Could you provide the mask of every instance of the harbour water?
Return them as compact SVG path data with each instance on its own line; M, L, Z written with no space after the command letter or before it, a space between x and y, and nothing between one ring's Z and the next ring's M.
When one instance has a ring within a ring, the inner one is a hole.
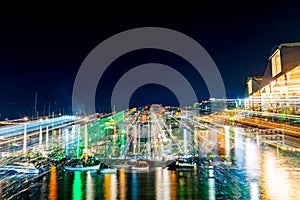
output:
M209 177L208 167L199 168L188 171L169 170L161 168L152 168L147 172L138 172L128 171L121 169L115 174L100 174L92 172L65 172L62 167L52 167L49 173L42 175L18 175L1 177L0 188L2 199L48 199L52 200L69 199L79 200L84 199L187 199L268 199L298 199L300 195L300 167L293 163L293 157L279 154L275 148L268 146L257 146L256 141L252 139L246 138L234 132L234 148L232 148L232 141L229 142L230 149L234 152L235 158L235 164L230 166L214 167L213 177Z

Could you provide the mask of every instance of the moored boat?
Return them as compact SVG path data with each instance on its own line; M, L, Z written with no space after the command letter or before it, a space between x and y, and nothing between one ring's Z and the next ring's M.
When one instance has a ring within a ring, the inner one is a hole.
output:
M132 166L132 170L133 170L148 171L149 169L149 164L145 161L138 161L137 164Z
M99 170L100 166L101 165L86 166L84 166L80 164L78 165L77 165L74 167L64 166L64 170L67 171L92 171Z
M178 160L176 163L177 168L181 169L185 168L186 169L190 169L188 168L192 169L196 166L194 164L190 162L186 162L182 160Z
M196 165L197 164L191 161L193 160L181 159L176 160L178 161L172 161L174 162L167 166L168 168L168 170L190 170L195 169Z
M31 163L13 163L8 165L2 166L0 166L0 174L14 173L25 174L38 174L39 172L39 170Z
M117 168L106 168L104 169L99 169L99 172L102 173L116 173L117 172Z
M100 164L99 173L116 173L117 172L117 168L110 168L109 166L102 163Z

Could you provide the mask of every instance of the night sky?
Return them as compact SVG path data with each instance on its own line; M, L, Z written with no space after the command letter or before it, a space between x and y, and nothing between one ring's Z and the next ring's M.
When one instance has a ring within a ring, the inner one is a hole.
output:
M244 97L247 77L254 75L263 75L271 49L281 43L300 41L300 4L286 2L280 3L275 1L269 4L253 3L226 3L219 3L192 5L187 6L175 5L165 7L158 5L141 5L139 9L135 8L119 8L100 6L85 7L80 9L63 8L57 9L30 9L18 10L12 9L0 14L1 29L0 34L0 65L1 69L0 80L0 108L1 118L15 118L31 115L34 106L35 92L38 96L37 109L40 115L47 115L49 111L71 113L72 89L77 72L83 60L93 48L110 36L129 29L148 26L163 27L179 31L193 38L206 49L218 67L224 82L228 98ZM182 73L191 84L196 92L199 100L209 99L208 91L200 75L197 75L189 63L176 55L162 50L144 49L127 53L116 60L109 67L100 81L106 85L96 92L96 108L98 112L108 112L110 108L110 98L114 85L121 76L135 66L151 62L158 62L172 67ZM140 87L133 95L130 102L131 106L137 106L152 103L159 103L177 105L178 101L173 93L165 87L153 84Z

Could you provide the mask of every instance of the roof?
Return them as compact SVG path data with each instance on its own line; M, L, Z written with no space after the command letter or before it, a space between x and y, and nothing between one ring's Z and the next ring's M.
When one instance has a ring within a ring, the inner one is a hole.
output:
M270 83L273 79L272 75L272 71L270 61L267 65L263 78L264 79L260 82L260 86L261 88Z
M290 43L282 43L278 45L273 47L270 53L270 55L268 59L269 60L264 74L263 77L256 76L248 77L247 82L251 79L256 81L257 84L259 84L259 88L262 88L270 83L271 81L285 73L286 73L291 70L295 67L300 65L300 42L292 42ZM274 77L272 76L272 72L271 59L278 49L280 49L282 71L279 73Z
M300 47L300 42L294 42L292 43L283 43L278 46L281 47L285 47L283 46L288 47L298 47L296 46Z
M260 84L261 88L269 84L275 78L291 70L300 64L300 58L299 60L300 54L300 42L294 42L292 43L282 43L277 46L273 47L269 59L263 78L263 79ZM281 72L274 77L272 77L272 68L270 60L275 53L277 49L281 49L281 58L282 72Z
M247 78L247 82L251 79L256 81L259 82L263 80L263 77L261 76L251 76Z
M283 47L300 47L300 42L293 42L289 43L282 43L278 45L274 46L273 47L270 52L269 57L269 59L273 56L277 49L281 49Z

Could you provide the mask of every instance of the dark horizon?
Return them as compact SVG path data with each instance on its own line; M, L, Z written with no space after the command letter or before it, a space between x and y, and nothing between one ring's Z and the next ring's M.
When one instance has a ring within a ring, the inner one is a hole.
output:
M227 2L227 3L191 5L187 7L176 7L134 10L95 9L87 10L62 10L52 11L37 10L20 12L16 10L1 14L0 22L2 26L1 36L0 59L1 72L0 85L0 119L21 117L30 114L34 108L35 94L38 93L37 106L40 115L48 114L49 107L57 113L64 110L64 114L71 114L72 90L74 81L78 70L83 60L93 48L107 38L120 32L137 27L163 27L179 31L193 38L206 49L218 67L224 82L228 98L244 97L247 77L255 75L262 76L265 70L269 54L274 46L283 43L300 41L300 14L297 10L300 3L282 5L275 2L271 4L254 2L250 4ZM110 97L114 85L121 76L135 66L150 62L161 63L172 67L182 73L191 84L196 92L199 101L209 99L208 91L202 77L196 73L188 62L174 54L162 50L144 49L127 53L113 62L100 80L106 87L97 92L96 99L96 111L101 112L110 112ZM164 104L177 105L178 101L173 93L165 87L153 84L140 87L133 95L130 102L131 106L162 102Z

